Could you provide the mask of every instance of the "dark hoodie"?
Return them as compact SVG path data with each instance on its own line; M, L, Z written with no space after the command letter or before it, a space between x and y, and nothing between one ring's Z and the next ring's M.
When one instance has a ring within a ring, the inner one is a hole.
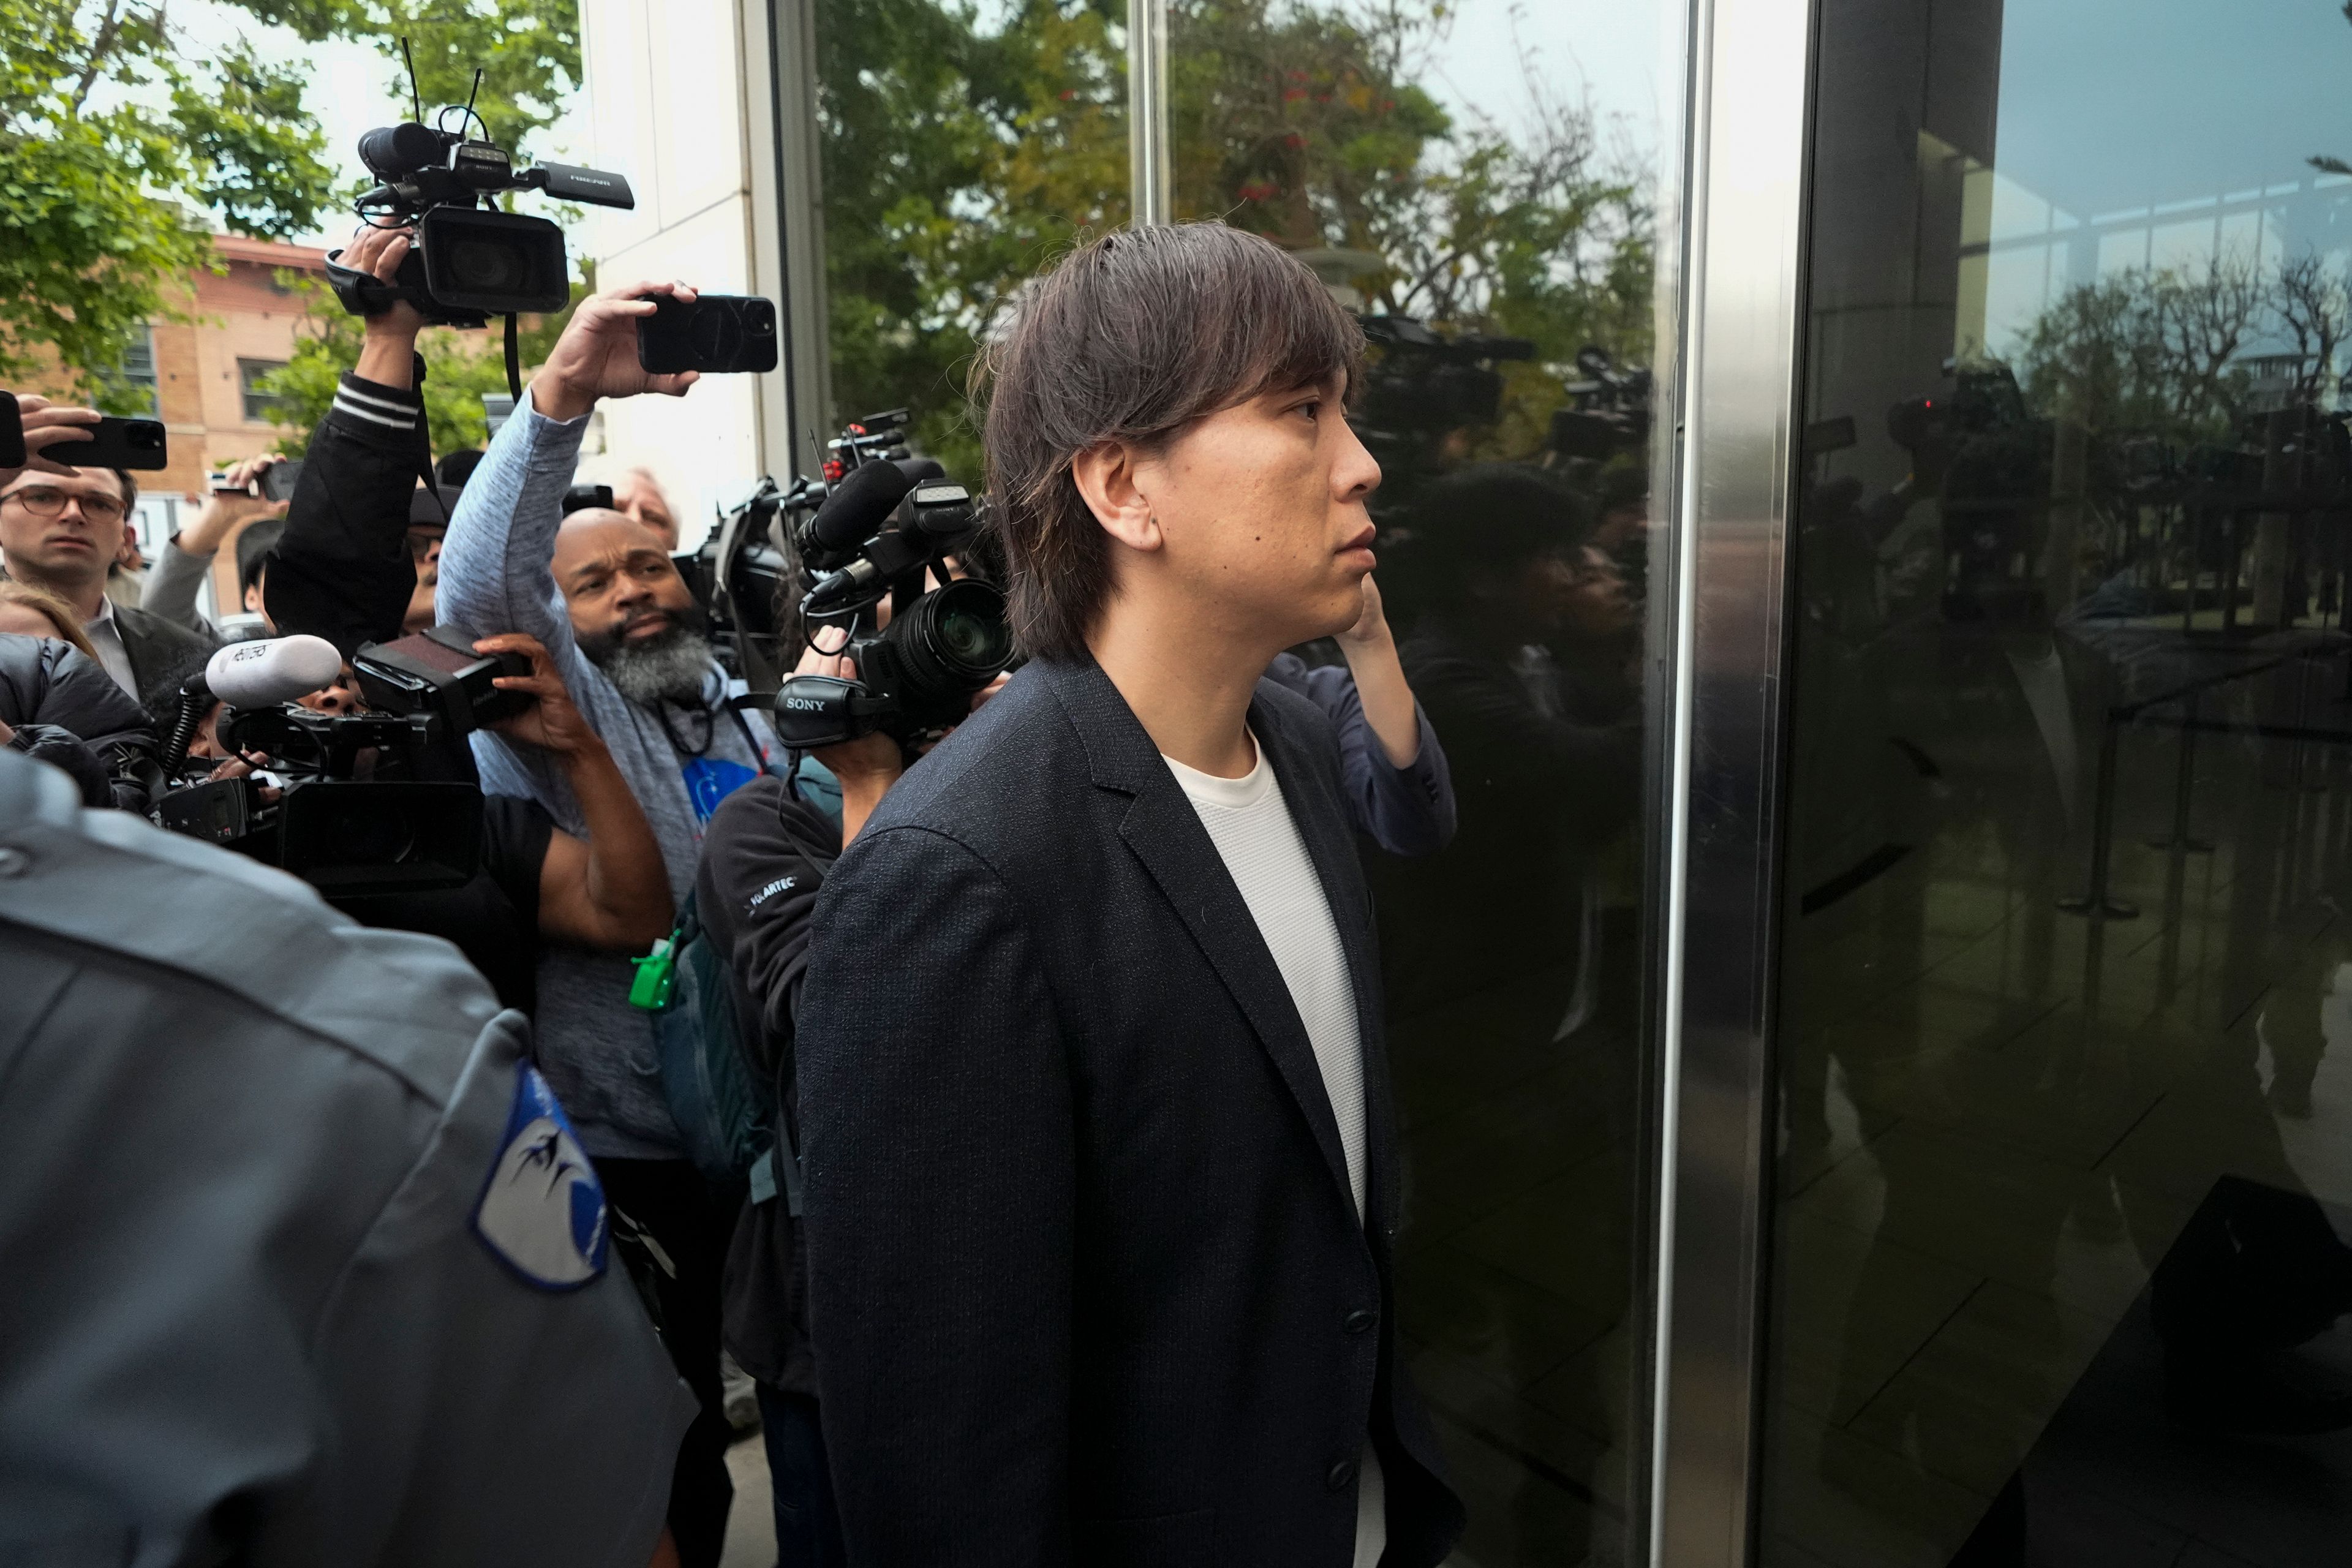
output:
M74 779L87 805L144 812L160 780L156 731L146 712L116 684L99 663L61 640L0 634L0 720L14 731L11 748L61 768Z

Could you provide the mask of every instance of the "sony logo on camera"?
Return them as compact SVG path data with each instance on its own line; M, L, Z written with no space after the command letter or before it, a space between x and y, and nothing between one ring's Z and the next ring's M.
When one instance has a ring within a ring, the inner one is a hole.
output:
M831 705L828 701L787 695L782 698L782 706L793 710L814 712L825 712Z

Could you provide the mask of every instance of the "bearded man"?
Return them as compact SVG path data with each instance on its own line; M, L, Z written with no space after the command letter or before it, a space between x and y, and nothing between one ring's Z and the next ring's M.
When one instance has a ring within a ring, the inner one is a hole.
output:
M438 616L480 635L525 631L546 646L580 710L602 738L654 826L678 903L692 891L703 831L720 801L782 755L762 715L740 712L729 700L742 690L717 665L693 598L656 533L623 513L598 508L562 514L589 414L602 396L684 394L696 375L647 375L635 363L635 326L660 294L693 300L685 285L643 283L586 300L464 488L439 556ZM625 958L551 945L539 969L539 1059L616 1207L661 1248L662 1264L652 1275L672 1356L705 1407L681 1450L669 1521L686 1568L717 1563L730 1494L718 1368L720 1268L740 1195L709 1188L688 1161L660 1088L647 1015L628 1005L632 970ZM578 805L561 774L536 752L483 733L474 737L485 791L537 798L568 832L581 832Z

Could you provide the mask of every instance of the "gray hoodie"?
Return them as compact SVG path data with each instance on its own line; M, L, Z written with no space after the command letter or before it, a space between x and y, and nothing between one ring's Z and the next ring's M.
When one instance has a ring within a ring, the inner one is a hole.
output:
M560 422L540 416L527 393L462 491L443 548L436 603L437 618L483 635L521 631L547 646L579 709L604 741L652 825L667 865L674 898L682 901L693 889L704 824L722 797L782 755L761 714L734 715L724 700L740 689L714 663L708 675L703 712L670 717L670 726L688 732L674 740L661 715L627 700L579 648L551 568L564 491L572 480L586 419ZM682 1151L662 1093L649 1016L626 1003L633 973L625 957L550 944L540 961L537 1029L541 1064L590 1154L604 1158L677 1158ZM486 792L533 797L568 831L583 835L585 824L560 768L545 753L479 733L473 742Z

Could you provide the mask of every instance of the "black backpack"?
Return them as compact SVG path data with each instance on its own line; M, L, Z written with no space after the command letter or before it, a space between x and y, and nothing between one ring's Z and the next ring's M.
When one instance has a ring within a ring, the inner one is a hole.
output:
M753 1202L765 1202L782 1187L794 1217L802 1209L798 1153L782 1112L779 1087L757 1070L741 1038L729 965L699 923L693 892L680 907L676 928L647 957L632 960L638 967L629 997L633 1005L651 1012L664 1095L680 1131L687 1156L708 1179L724 1183L749 1176Z

